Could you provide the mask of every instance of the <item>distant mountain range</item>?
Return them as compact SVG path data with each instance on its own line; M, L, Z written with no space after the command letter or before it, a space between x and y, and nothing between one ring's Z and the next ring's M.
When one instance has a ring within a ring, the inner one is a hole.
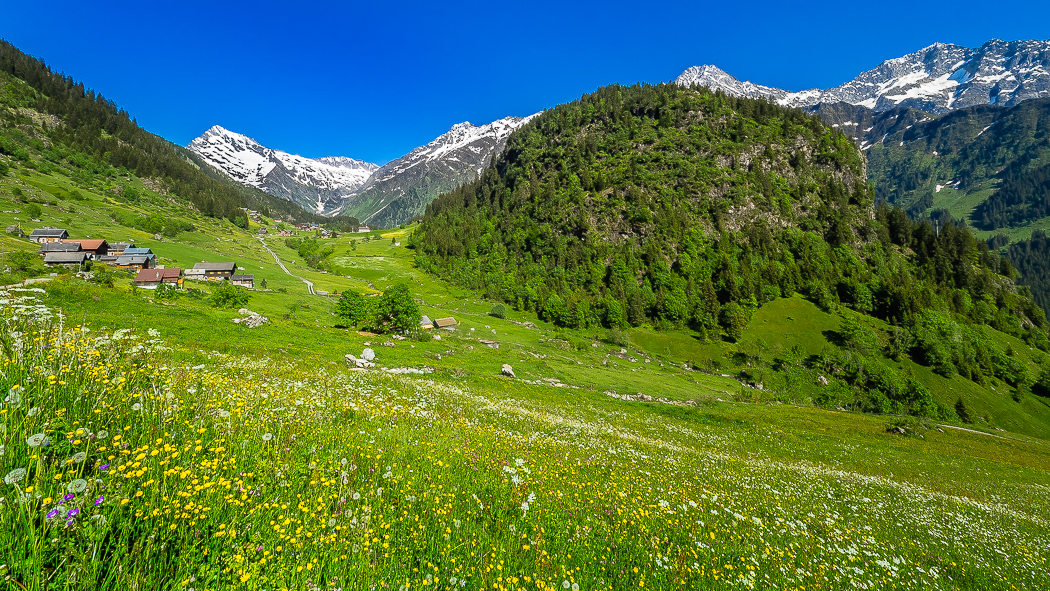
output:
M712 65L694 66L684 71L675 81L683 86L697 84L720 90L730 95L754 98L765 97L783 106L806 108L842 102L880 112L903 106L935 114L982 104L1011 106L1027 99L1050 96L1050 41L1035 40L1013 41L992 40L976 49L950 44L938 43L899 58L891 59L837 87L829 89L812 89L794 92L740 80Z
M191 142L188 148L210 164L242 184L254 187L296 203L308 210L321 214L337 212L379 166L370 163L343 157L331 157L311 159L268 148L251 138L216 125Z
M429 203L440 194L474 179L504 147L511 132L528 122L532 117L509 117L477 127L467 122L458 124L434 140L383 166L346 157L328 157L312 159L265 147L252 138L215 126L191 142L188 148L208 163L238 182L294 202L315 213L330 216L345 214L373 224L388 227L400 224L423 212Z

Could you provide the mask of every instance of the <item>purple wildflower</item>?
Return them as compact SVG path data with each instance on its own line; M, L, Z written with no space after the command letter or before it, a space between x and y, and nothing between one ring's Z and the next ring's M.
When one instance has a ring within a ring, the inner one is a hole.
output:
M68 511L67 516L67 517L72 519L73 518L80 513L80 509L78 508L73 508Z
M104 464L98 469L103 470L104 470L111 466L109 465L111 464Z
M76 495L71 493L66 495L62 498L66 501L69 501L74 499Z
M101 504L104 500L104 495L100 495L99 497L95 499L94 504L94 506L97 506Z
M58 516L60 512L58 508L55 508L46 514L46 519L50 520L53 519Z

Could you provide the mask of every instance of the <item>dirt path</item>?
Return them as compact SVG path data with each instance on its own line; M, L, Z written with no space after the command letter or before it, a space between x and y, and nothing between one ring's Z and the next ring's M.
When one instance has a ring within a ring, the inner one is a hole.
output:
M291 276L299 279L307 285L309 294L312 295L317 295L314 288L314 284L310 281L304 278L291 273L280 260L276 253L267 246L264 239L260 237L258 237L263 248L271 254L280 268L287 274Z

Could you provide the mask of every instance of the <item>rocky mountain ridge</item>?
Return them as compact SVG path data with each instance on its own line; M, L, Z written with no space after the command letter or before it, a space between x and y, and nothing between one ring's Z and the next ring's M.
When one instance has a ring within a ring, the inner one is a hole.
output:
M334 156L312 159L265 147L254 139L216 125L191 142L188 148L209 164L240 183L296 203L318 214L332 216L344 213L374 224L389 226L396 225L422 213L428 203L442 193L474 179L505 145L509 134L533 117L508 117L478 127L468 122L456 124L445 134L382 167L372 163L341 156Z
M191 142L188 148L210 164L242 184L254 187L296 203L313 212L324 215L333 215L342 209L345 203L379 166L375 164L344 157L331 157L312 159L265 147L254 139L216 125Z
M752 98L766 98L782 106L805 108L841 102L878 111L904 107L939 114L962 108L983 104L1011 106L1024 100L1050 96L1050 41L1038 40L1005 41L994 39L977 48L968 48L952 44L936 43L913 53L885 61L848 82L831 89L811 89L795 92L739 80L713 65L695 66L684 71L674 82L686 86L698 84L736 96Z

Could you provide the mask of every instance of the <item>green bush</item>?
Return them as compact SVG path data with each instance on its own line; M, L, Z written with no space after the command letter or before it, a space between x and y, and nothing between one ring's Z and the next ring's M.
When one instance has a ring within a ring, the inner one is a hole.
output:
M227 281L222 281L212 287L208 302L212 307L221 308L240 308L247 304L252 295L245 288L234 285Z
M507 318L506 317L507 310L505 305L501 303L495 303L489 312L489 315L498 318L503 319Z
M371 302L360 294L353 291L345 291L335 305L335 312L340 321L347 326L356 327L367 320L371 315Z

